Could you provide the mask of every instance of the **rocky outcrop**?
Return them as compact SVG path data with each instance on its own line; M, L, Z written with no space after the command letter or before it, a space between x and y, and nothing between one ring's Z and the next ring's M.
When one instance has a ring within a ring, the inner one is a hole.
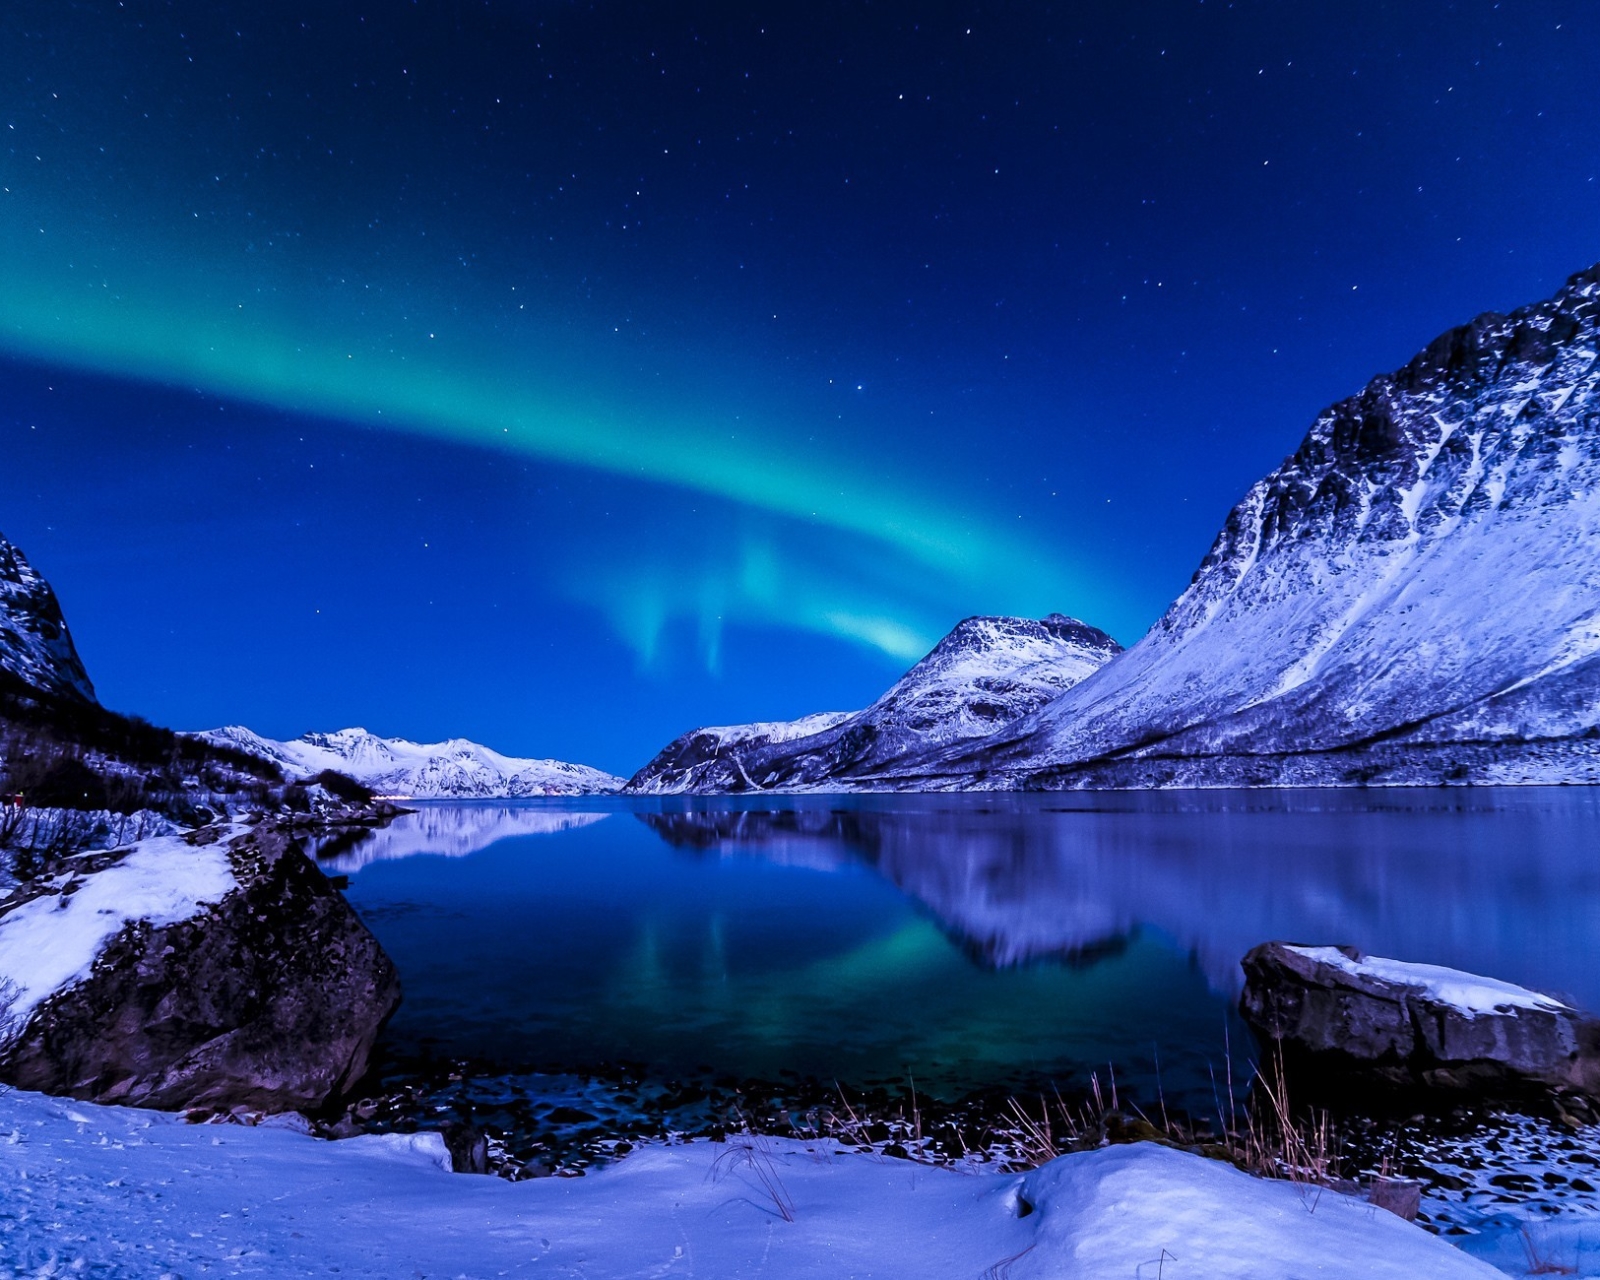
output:
M305 855L288 827L267 821L226 840L224 861L215 858L192 907L129 919L93 954L92 967L42 997L0 1048L0 1077L16 1086L89 1100L166 1108L313 1110L344 1091L364 1073L375 1037L401 997L395 967L349 905ZM94 876L112 873L123 862L100 856L47 887L61 898L62 947L73 895L88 893ZM147 860L157 903L171 897L176 878L195 874L173 856ZM28 898L0 915L0 936L15 921L19 929L34 899ZM224 832L212 827L189 839L216 842ZM125 872L131 896L141 887Z
M1280 1047L1289 1077L1323 1089L1381 1084L1405 1090L1422 1089L1497 1095L1553 1090L1600 1099L1600 1023L1544 994L1456 970L1364 956L1353 948L1300 946L1274 942L1255 947L1242 961L1246 980L1240 1011L1267 1045Z
M58 601L48 582L31 566L18 548L0 535L0 670L13 676L27 688L88 703L95 702L94 690L70 635Z
M1048 704L1120 653L1121 646L1104 632L1058 613L1040 620L1008 617L974 617L964 620L880 698L859 713L826 713L792 721L696 730L675 740L629 781L630 792L715 794L754 791L800 791L872 789L884 772L896 772L904 761L956 745L981 740Z

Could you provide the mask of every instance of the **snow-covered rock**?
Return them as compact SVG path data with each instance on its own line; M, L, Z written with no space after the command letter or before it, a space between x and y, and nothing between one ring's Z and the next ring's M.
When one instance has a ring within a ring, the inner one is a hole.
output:
M361 1076L378 1030L400 999L394 966L342 897L304 856L288 829L266 821L254 828L211 828L187 837L157 837L120 851L96 851L74 857L49 881L23 883L0 907L0 1080L83 1098L170 1108L201 1105L276 1110L315 1108Z
M901 1280L905 1277L1072 1277L1076 1280L1273 1280L1313 1276L1371 1280L1490 1280L1502 1274L1413 1225L1347 1195L1256 1179L1225 1164L1145 1143L1065 1156L1027 1174L965 1174L841 1149L832 1143L761 1139L646 1146L595 1175L518 1182L446 1174L438 1140L423 1135L327 1142L280 1129L184 1125L174 1117L13 1092L0 1094L0 1192L7 1211L1 1250L22 1274L198 1274L222 1264L267 1277L331 1273L394 1276L763 1276L797 1280Z
M0 917L0 1050L17 1039L39 1005L58 992L87 978L106 945L129 923L137 920L157 929L189 919L239 888L224 847L218 843L197 846L171 834L142 841L123 859L82 878L69 871L52 880L47 891L25 898Z
M31 689L86 702L94 702L95 692L71 638L53 589L15 546L0 535L0 671L6 672Z
M1057 788L1083 786L1600 781L1600 272L1600 265L1573 277L1552 299L1505 315L1487 314L1438 338L1404 368L1323 412L1293 456L1252 488L1231 514L1188 589L1135 647L1040 711L976 746L898 770L884 785Z
M1253 948L1242 961L1246 982L1240 1010L1266 1039L1281 1044L1292 1075L1337 1086L1379 1080L1393 1085L1500 1091L1543 1087L1570 1090L1600 1098L1600 1024L1548 996L1515 985L1445 967L1364 956L1353 948L1272 943Z
M849 790L857 779L896 765L906 757L982 739L1043 706L1094 672L1121 650L1108 634L1057 613L1042 620L978 616L962 622L875 703L856 713L827 713L795 721L697 730L675 740L629 781L629 790L644 793Z
M620 789L622 780L599 770L562 761L508 757L464 738L428 744L378 736L358 727L330 733L309 733L287 742L265 738L242 726L230 726L193 735L212 744L237 748L273 761L291 778L311 778L327 769L344 774L385 796L423 799L442 798L513 798L552 795L604 794Z

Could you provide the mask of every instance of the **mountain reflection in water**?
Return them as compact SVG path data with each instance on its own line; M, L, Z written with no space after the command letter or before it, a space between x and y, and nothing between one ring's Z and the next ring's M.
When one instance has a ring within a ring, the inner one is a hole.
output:
M1371 953L1481 972L1600 1007L1600 797L1585 788L1542 789L1132 793L850 798L843 806L800 801L784 809L689 808L636 815L675 847L821 868L853 860L865 863L923 905L969 952L998 967L1049 957L1083 957L1143 926L1159 930L1195 956L1218 991L1237 992L1242 954L1265 939L1354 944Z
M415 811L401 815L384 828L358 828L326 837L311 851L325 871L337 874L351 874L375 862L397 860L422 854L463 858L505 839L522 836L554 834L587 826L611 816L603 812L562 811L511 804L478 804L420 805Z

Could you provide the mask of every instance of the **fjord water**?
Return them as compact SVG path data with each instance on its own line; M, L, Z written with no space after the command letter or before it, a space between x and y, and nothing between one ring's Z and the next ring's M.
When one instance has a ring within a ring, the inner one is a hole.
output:
M425 806L323 864L351 874L349 897L399 966L406 998L385 1036L390 1055L465 1059L503 1071L591 1071L626 1062L666 1076L705 1073L772 1080L792 1074L851 1087L904 1081L947 1098L975 1089L1080 1089L1094 1069L1155 1104L1158 1080L1167 1100L1208 1109L1231 1043L1236 1078L1251 1050L1234 1012L1241 955L1264 939L1353 944L1375 954L1476 970L1600 1008L1600 797L1582 788L759 798L717 801L604 799Z

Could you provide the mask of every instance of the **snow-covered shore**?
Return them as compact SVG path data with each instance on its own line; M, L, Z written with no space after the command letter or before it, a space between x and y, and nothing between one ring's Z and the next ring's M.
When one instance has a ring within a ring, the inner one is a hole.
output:
M0 1092L0 1262L23 1275L256 1275L698 1277L1043 1277L1280 1280L1287 1276L1411 1280L1469 1280L1501 1274L1441 1240L1357 1199L1253 1178L1226 1165L1143 1143L1064 1157L1026 1175L968 1174L840 1150L829 1144L771 1139L645 1147L596 1175L517 1182L450 1174L442 1140L435 1135L368 1137L330 1144L286 1129L186 1124L177 1116L5 1091Z

